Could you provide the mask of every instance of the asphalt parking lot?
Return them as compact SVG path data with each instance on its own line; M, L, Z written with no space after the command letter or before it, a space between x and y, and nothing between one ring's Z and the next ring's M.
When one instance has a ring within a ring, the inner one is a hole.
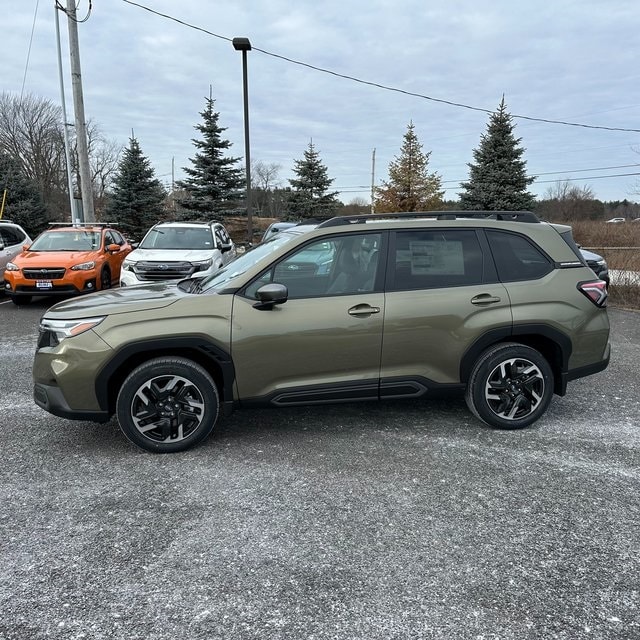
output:
M415 401L235 412L202 447L180 454L161 456L141 452L127 441L113 421L105 425L66 421L43 412L32 403L30 371L38 320L48 305L43 299L21 309L0 296L0 526L0 637L4 640L61 639L363 639L638 639L640 628L640 313L611 309L613 356L607 371L569 384L569 395L554 400L548 413L535 427L517 432L497 432L475 421L458 395Z

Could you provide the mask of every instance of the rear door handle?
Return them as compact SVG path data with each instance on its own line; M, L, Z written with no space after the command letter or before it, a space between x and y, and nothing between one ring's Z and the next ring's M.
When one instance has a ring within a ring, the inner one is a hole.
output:
M362 304L353 307L348 310L349 315L356 316L366 316L380 312L380 307L373 307L367 304Z
M498 303L502 300L500 297L489 295L491 294L482 294L475 296L471 299L471 303L475 305L486 305Z

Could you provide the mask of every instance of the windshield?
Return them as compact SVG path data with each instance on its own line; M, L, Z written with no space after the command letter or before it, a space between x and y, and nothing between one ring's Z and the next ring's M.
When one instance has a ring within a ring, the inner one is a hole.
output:
M138 246L139 249L188 250L209 250L215 247L212 234L210 227L195 228L197 227L164 227L151 229Z
M235 259L226 266L219 270L214 274L204 279L200 282L199 291L208 291L221 289L227 282L243 273L263 258L268 255L281 246L287 243L300 233L288 230L280 232L265 242L260 243L255 247Z
M30 251L89 251L98 249L101 244L101 232L81 230L73 231L47 231L43 233L33 242L29 248Z

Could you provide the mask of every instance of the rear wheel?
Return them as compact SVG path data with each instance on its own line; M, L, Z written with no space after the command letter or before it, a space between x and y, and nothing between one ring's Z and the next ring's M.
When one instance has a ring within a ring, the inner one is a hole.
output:
M468 382L465 398L470 409L478 418L493 427L504 429L516 429L525 427L533 423L545 413L550 403L553 393L553 373L547 360L536 349L516 343L506 343L490 348L481 355L475 365Z
M148 451L162 453L183 451L201 442L212 432L219 414L219 397L215 382L203 367L184 357L162 357L150 360L136 368L125 380L118 395L116 408L119 424L125 435L135 444Z
M18 306L22 306L27 305L31 302L31 296L11 296L11 299L14 304Z

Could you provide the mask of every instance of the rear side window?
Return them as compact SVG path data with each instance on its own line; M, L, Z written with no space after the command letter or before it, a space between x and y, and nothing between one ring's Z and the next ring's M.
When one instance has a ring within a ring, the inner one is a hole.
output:
M488 230L487 235L498 272L499 279L504 282L538 279L548 274L553 268L553 263L540 249L527 238L517 234L498 231Z
M389 272L388 290L407 290L437 288L480 284L483 280L483 254L475 231L469 229L459 230L420 230L400 231L395 234L395 245L392 250Z

